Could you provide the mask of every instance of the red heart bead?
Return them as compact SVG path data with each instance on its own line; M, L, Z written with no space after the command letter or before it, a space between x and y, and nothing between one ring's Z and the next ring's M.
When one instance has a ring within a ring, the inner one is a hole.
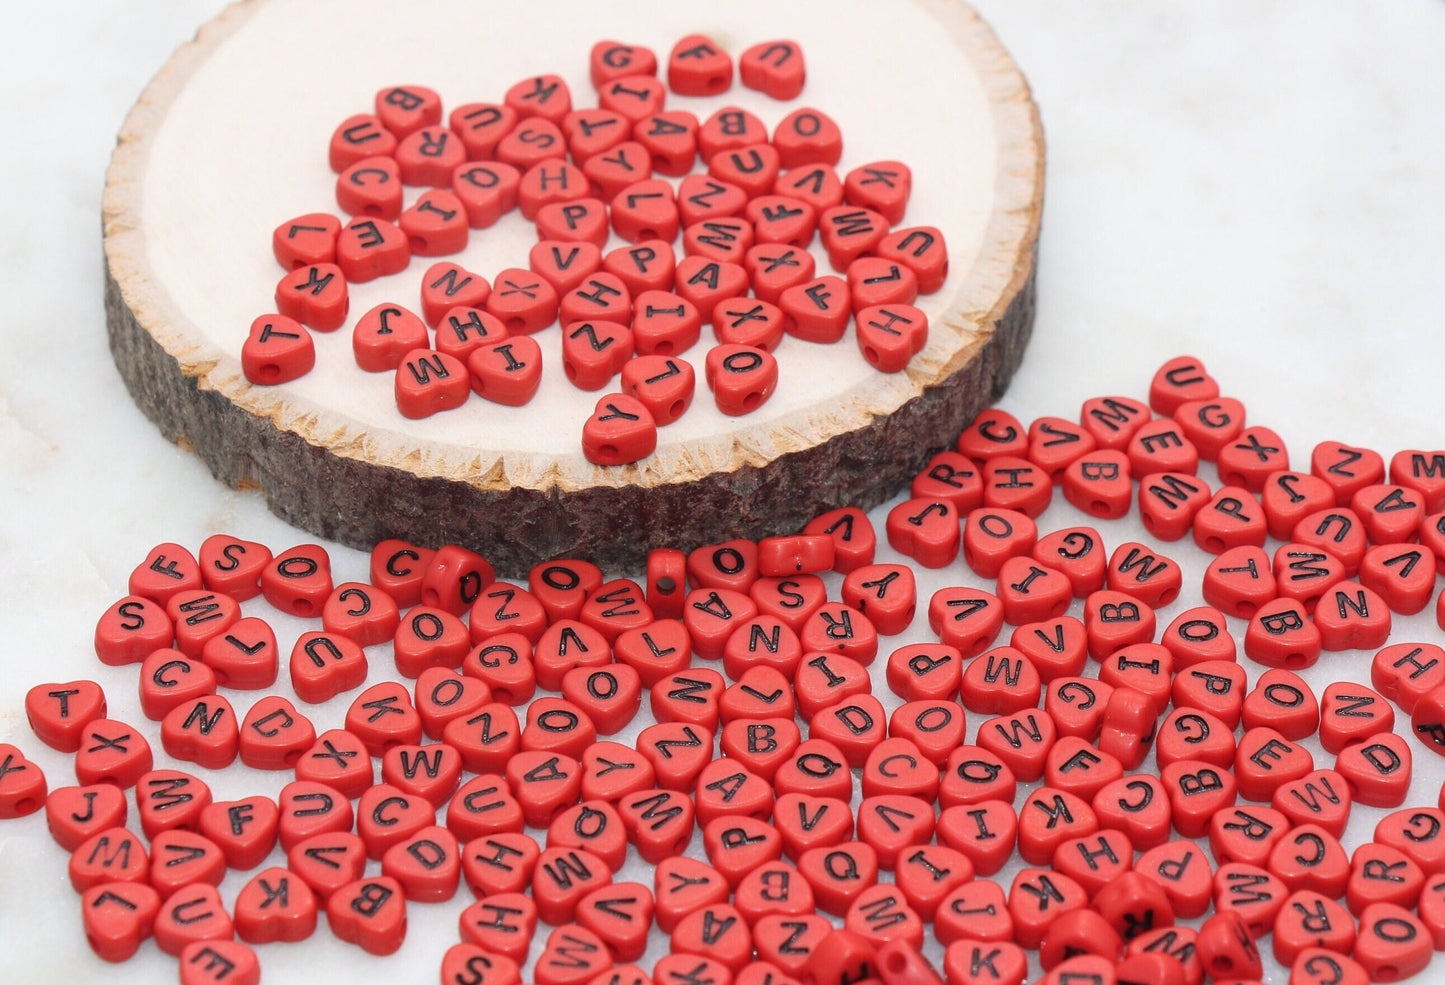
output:
M187 945L179 954L179 972L181 985L260 985L260 962L254 951L246 944L230 940L195 941Z
M287 867L308 885L320 900L327 900L340 888L360 878L364 872L366 864L366 847L358 835L342 830L316 834L297 842L287 852Z
M45 801L47 825L54 840L66 851L72 851L91 836L104 829L124 826L127 813L127 805L124 793L112 784L97 784L89 786L70 786L57 788L49 793Z
M74 752L79 749L85 727L94 721L105 717L107 708L105 696L100 686L93 681L79 680L58 684L39 684L29 690L25 698L26 716L32 730L43 743L63 752ZM0 774L0 785L4 775Z
M298 843L319 834L351 831L354 813L349 799L339 791L323 783L301 780L297 780L283 786L278 799L279 813L278 838L283 850L289 852Z
M286 868L272 867L260 872L245 884L236 896L234 921L236 931L243 940L255 944L277 941L300 941L310 936L316 928L318 908L316 895L304 880Z
M239 742L239 754L243 763L255 769L292 769L316 739L315 729L309 719L297 711L290 701L278 695L267 695L256 702L247 713L241 727Z
M271 547L217 532L201 542L201 555L197 558L201 564L201 581L213 592L224 592L241 603L262 594L262 573L272 558Z
M199 830L222 849L231 868L245 870L254 868L264 860L276 843L279 821L279 808L274 800L257 795L234 801L214 802L201 812Z
M198 941L231 940L234 933L234 925L214 885L199 883L177 889L171 896L164 900L154 922L153 933L160 950L177 957L188 944Z
M184 829L173 829L158 833L152 840L149 876L151 884L165 900L183 888L198 883L218 886L227 872L225 857L215 843L200 834Z
M337 889L327 901L328 922L334 935L341 940L356 944L369 953L380 956L396 953L404 941L407 928L406 900L401 885L389 877L381 876L356 880Z
M106 961L121 962L131 958L150 935L162 902L156 890L148 885L132 882L102 882L85 889L81 905L86 940L96 954Z

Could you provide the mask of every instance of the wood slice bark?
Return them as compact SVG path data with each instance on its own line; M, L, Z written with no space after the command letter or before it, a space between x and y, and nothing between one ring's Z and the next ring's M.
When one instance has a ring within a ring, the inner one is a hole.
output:
M810 24L889 14L879 26L858 25L866 43L897 42L905 55L928 37L921 76L909 77L900 60L898 91L878 96L903 100L917 79L950 78L952 88L912 94L924 103L886 112L869 109L843 131L864 156L845 158L845 166L891 157L900 135L932 127L937 147L903 159L915 169L915 202L903 224L942 224L917 210L925 181L935 183L934 208L963 216L948 235L952 268L943 290L928 299L931 341L904 373L844 383L830 393L827 380L808 379L775 416L752 415L670 440L637 465L605 468L587 463L578 452L491 446L473 432L460 439L436 423L411 431L398 413L357 415L345 402L372 382L350 364L314 387L253 387L239 372L239 340L282 272L269 261L269 229L295 214L334 210L334 202L277 189L263 162L304 139L312 193L334 179L321 163L329 129L351 112L366 112L372 94L383 85L429 81L406 73L428 64L424 44L402 31L376 50L412 52L379 67L366 67L368 37L350 23L336 42L345 63L296 68L288 56L309 15L324 25L324 0L283 4L252 0L229 8L174 55L142 95L124 125L107 179L104 207L107 317L112 353L135 401L168 438L194 450L228 486L259 489L274 512L304 530L363 549L389 536L431 546L456 542L483 552L503 575L520 575L541 559L585 556L609 568L639 571L649 549L793 532L818 513L844 503L868 508L886 500L1004 389L1021 359L1033 321L1036 248L1042 209L1044 150L1037 110L1016 66L975 13L954 0L842 7L831 0L788 6L818 88L794 102L845 116L828 87L843 88L864 54L853 32L807 35ZM586 63L580 37L629 34L665 55L671 39L691 32L692 6L637 1L597 17L550 59L511 52L517 64L472 80L447 103L494 98L519 77ZM735 53L780 29L764 0L746 0L700 22L750 26L717 39ZM539 443L555 428L579 430L597 395L577 392L575 420L533 423ZM429 0L407 17L476 16L481 5ZM206 250L242 257L229 280L206 262ZM266 126L277 120L276 148L250 146ZM583 68L572 88L577 106L591 104ZM962 159L957 129L967 132L981 160ZM310 119L287 136L285 118L298 114ZM186 225L202 210L217 230ZM254 65L254 51L275 52L275 63ZM847 98L866 103L883 80ZM188 185L190 160L203 177Z

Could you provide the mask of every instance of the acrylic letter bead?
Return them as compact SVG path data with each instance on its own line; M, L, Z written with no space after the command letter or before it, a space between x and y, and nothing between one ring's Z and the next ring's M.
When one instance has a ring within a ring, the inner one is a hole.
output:
M1180 539L1189 532L1197 514L1212 498L1207 484L1193 476L1168 472L1141 477L1138 498L1142 523L1151 535L1162 540L1171 541Z
M1306 607L1313 608L1331 586L1346 579L1345 565L1327 547L1295 542L1283 544L1274 554L1273 565L1280 596L1301 601Z
M242 939L251 943L267 943L280 940L293 942L306 939L314 932L317 922L318 905L314 891L296 874L285 868L275 867L263 871L249 881L237 894L235 906L235 930Z
M1264 726L1246 729L1238 744L1235 765L1240 795L1246 799L1259 802L1267 802L1278 785L1304 777L1314 769L1313 759L1307 749L1290 743L1277 730Z
M597 465L620 465L635 462L649 455L655 450L657 441L657 426L646 406L635 398L621 393L601 397L593 413L583 425L582 447L585 458Z
M1193 534L1196 544L1209 553L1218 554L1230 549L1242 546L1262 547L1267 533L1266 522L1260 506L1248 490L1240 487L1225 486L1216 491L1212 499L1195 514L1193 522Z
M1062 487L1065 498L1073 505L1091 516L1107 519L1117 519L1127 514L1133 497L1133 486L1131 480L1131 467L1123 452L1111 449L1099 449L1078 455L1062 471Z
M28 723L36 736L47 745L62 752L74 752L80 747L85 729L91 722L105 717L107 704L100 686L94 682L81 680L62 684L39 684L27 691L24 704Z
M778 367L776 359L768 352L744 345L721 344L708 351L705 364L705 377L719 409L725 414L739 416L752 412L765 403L775 390L778 382Z
M1227 443L1220 449L1216 464L1221 481L1227 485L1242 487L1256 494L1262 493L1266 483L1274 473L1287 471L1289 467L1288 454L1283 441L1275 431L1259 426L1253 426L1244 429L1235 439Z
M450 186L466 213L467 225L473 229L487 228L493 225L516 205L522 176L517 168L503 162L464 163L453 170Z
M1124 451L1135 431L1151 419L1149 408L1138 401L1123 396L1109 396L1088 399L1081 407L1080 424L1094 436L1098 447Z
M891 303L862 308L855 315L856 336L859 348L866 361L881 372L899 372L906 368L911 358L923 349L927 342L928 332L928 317L922 310L910 304Z
M343 324L347 314L349 303L345 280L340 269L333 264L317 264L299 268L286 275L277 285L274 298L278 312L318 331L333 331Z
M155 921L153 932L159 948L166 953L177 956L185 946L198 941L230 941L234 932L232 921L214 886L202 883L179 889L169 898L164 901Z
M844 178L844 195L846 203L877 212L889 225L895 225L902 221L911 192L912 174L908 166L898 161L877 161L857 167L847 173ZM797 165L813 163L837 164L836 159L830 161L819 155L814 159L799 159Z
M252 324L242 351L242 368L248 380L259 385L275 385L296 379L310 371L315 362L314 344L308 332L299 322L280 314L259 316Z
M379 542L372 550L369 570L371 583L385 591L401 608L408 608L417 604L421 598L421 584L423 575L434 552L430 549L414 546L404 541L392 539Z
M674 292L697 310L700 319L710 319L714 308L722 300L742 294L748 289L748 275L744 268L734 263L720 261L701 256L688 255L678 262L675 278Z
M721 301L714 307L712 319L714 335L720 343L747 346L766 352L771 352L777 348L783 337L783 314L777 306L752 298L735 298Z
M1206 602L1237 617L1247 619L1253 616L1260 606L1274 599L1277 593L1277 584L1268 556L1259 546L1243 545L1223 550L1206 570L1203 586L1203 594Z
M310 213L284 222L275 228L272 238L273 254L280 265L290 272L314 264L328 264L334 262L336 241L341 228L340 219L327 213Z
M1349 446L1336 441L1323 441L1314 447L1311 454L1311 474L1324 481L1333 490L1336 506L1346 506L1358 489L1384 481L1385 467L1383 458L1374 450Z
M1300 603L1292 599L1281 598L1262 606L1251 619L1245 633L1244 648L1249 658L1268 666L1298 670L1311 666L1318 660L1322 647L1321 635L1313 620L1308 617Z
M1156 372L1150 384L1149 403L1154 412L1164 415L1173 415L1180 405L1190 400L1207 400L1219 396L1219 385L1206 371L1201 361L1192 356L1182 355L1166 361Z
M705 35L695 34L683 37L673 46L667 62L667 83L673 93L688 96L717 96L732 85L733 67L732 58Z
M137 952L141 944L151 935L154 922L162 904L158 893L148 885L123 882L100 882L84 890L81 903L86 942L97 955L106 961L119 962L127 960Z

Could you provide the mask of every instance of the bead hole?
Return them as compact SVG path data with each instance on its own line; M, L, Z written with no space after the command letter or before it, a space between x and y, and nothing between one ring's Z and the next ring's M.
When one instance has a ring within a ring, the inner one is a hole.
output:
M897 973L904 971L907 966L907 959L903 954L895 951L888 954L887 959L888 970Z
M669 341L664 340L657 343L652 350L654 354L666 356L673 354L674 350L673 344Z
M685 403L682 399L677 399L669 408L669 416L676 418L682 415L686 408Z
M1094 515L1100 517L1108 517L1110 510L1108 504L1101 500L1096 500L1090 503L1089 512Z
M291 608L292 614L301 617L312 617L315 613L314 604L308 599L302 598L298 598L293 601Z
M435 588L423 588L421 599L424 605L434 608L437 607L440 600L439 594Z
M525 331L526 325L525 320L517 315L507 319L505 323L509 333L517 334Z
M278 380L281 374L280 368L277 364L271 363L267 363L259 367L259 375L264 382L269 382Z
M1245 619L1251 619L1258 609L1256 605L1247 601L1241 601L1235 607L1235 615L1240 618Z
M1204 546L1205 550L1217 555L1225 550L1226 545L1222 539L1216 536L1212 536L1205 539Z
M752 411L761 404L762 400L761 394L755 390L745 395L742 402L743 408L747 411Z
M880 360L879 354L873 346L865 346L863 352L865 359L871 364L877 366Z
M599 457L606 459L610 459L618 457L618 450L617 446L610 444L604 444L598 449Z
M655 230L648 228L646 228L639 231L639 239L655 239L660 238Z

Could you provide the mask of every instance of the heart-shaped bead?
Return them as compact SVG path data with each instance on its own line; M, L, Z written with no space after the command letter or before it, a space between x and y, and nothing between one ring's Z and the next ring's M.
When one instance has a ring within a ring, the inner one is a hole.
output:
M179 972L181 985L260 985L260 962L254 951L248 945L232 940L193 941L182 950L179 957Z
M307 883L295 873L285 868L273 867L260 872L244 885L236 896L234 911L235 930L243 940L255 944L283 941L295 942L306 939L314 932L317 922L318 906L315 894Z
M25 699L26 716L32 731L46 745L63 752L75 752L80 747L85 727L94 721L106 717L106 698L99 684L86 680L78 680L65 683L36 685L27 692ZM0 774L0 786L4 775Z
M161 900L155 889L146 884L134 882L102 882L85 889L81 905L86 940L96 954L105 961L120 962L130 959L152 932L153 926L161 905Z

